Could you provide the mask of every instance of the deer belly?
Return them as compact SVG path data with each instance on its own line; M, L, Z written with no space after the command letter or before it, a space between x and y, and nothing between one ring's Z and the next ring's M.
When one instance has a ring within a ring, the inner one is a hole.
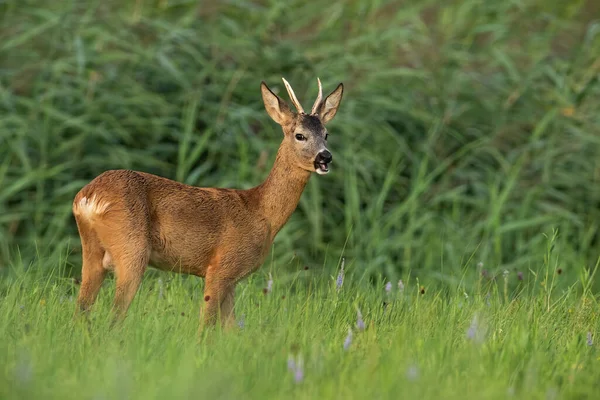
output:
M150 265L155 268L165 271L194 275L204 277L206 272L208 261L206 258L201 256L192 258L170 254L160 251L152 250L150 257Z

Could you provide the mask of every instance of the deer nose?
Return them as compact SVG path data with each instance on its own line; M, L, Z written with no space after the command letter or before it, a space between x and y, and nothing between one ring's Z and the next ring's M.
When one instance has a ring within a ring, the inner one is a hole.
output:
M316 158L317 163L318 162L321 162L327 164L332 162L332 155L328 150L324 150L320 152L319 152Z

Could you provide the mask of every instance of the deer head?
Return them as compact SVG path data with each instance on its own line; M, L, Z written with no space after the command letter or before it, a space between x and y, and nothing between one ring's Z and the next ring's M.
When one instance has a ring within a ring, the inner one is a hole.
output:
M327 147L328 130L324 126L335 117L343 95L343 83L339 84L333 92L323 99L321 82L318 78L318 94L310 114L305 113L292 88L286 80L282 78L291 100L298 112L293 112L284 100L271 91L263 80L261 84L261 91L266 111L273 120L283 127L284 138L280 147L280 153L290 162L301 169L326 175L329 171L329 165L332 161L332 156Z

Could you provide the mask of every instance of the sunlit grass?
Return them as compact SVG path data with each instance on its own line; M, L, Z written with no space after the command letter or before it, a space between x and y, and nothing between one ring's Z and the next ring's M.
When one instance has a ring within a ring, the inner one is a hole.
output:
M598 83L600 40L596 2L547 0L509 1L412 1L138 1L30 2L11 0L0 3L0 372L0 398L88 399L139 398L521 398L526 399L589 398L600 391L597 294L600 206L600 91ZM105 169L128 168L154 173L194 185L249 188L266 178L282 134L263 109L259 89L261 79L283 94L282 75L291 82L304 105L313 103L319 76L327 92L343 81L346 89L339 113L328 128L333 161L331 174L311 178L294 215L279 234L265 266L237 289L237 329L196 336L203 283L198 279L153 272L147 275L122 328L109 329L113 282L108 280L88 324L72 320L80 273L80 245L71 211L74 194ZM303 366L301 383L287 367L290 355ZM338 292L335 280L343 257L347 276ZM365 329L357 329L357 310L362 313ZM270 272L273 279L272 292L264 294Z
M271 291L265 294L268 274L263 270L240 285L237 292L237 326L230 331L213 330L197 335L202 282L196 278L153 271L147 275L124 324L111 330L109 312L114 284L108 280L88 322L72 320L78 284L57 270L51 276L34 270L14 272L3 282L0 300L1 367L0 392L2 398L86 399L115 398L248 398L391 398L406 397L427 399L502 398L588 398L598 391L600 354L596 337L600 332L598 304L582 282L566 282L562 291L550 282L564 279L547 264L540 274L548 272L549 280L525 283L513 272L494 281L479 275L479 290L457 289L454 294L425 287L408 276L401 283L365 285L349 272L340 288L335 277L298 266L293 273L274 272ZM287 366L293 361L295 371Z

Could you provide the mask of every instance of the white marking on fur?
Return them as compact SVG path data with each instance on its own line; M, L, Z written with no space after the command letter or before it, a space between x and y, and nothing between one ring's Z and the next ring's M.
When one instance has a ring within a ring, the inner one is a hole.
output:
M112 259L108 251L106 251L103 257L102 264L104 269L111 270L112 270L114 266L113 263Z
M89 199L86 197L81 198L75 206L75 213L89 219L94 215L103 214L109 207L110 203L99 201L94 193Z

